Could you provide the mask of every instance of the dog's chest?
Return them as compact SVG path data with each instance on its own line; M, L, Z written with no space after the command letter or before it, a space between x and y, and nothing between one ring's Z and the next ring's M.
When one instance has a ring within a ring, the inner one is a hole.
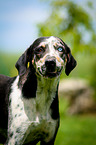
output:
M26 142L32 141L38 139L44 139L45 141L49 141L54 135L56 128L56 126L57 122L53 120L51 119L53 118L48 118L45 116L40 116L40 119L37 115L36 117L36 120L31 122L30 121L30 126L28 128L28 135L25 141Z
M46 89L42 89L42 92L40 87L37 89L36 98L33 98L27 99L23 97L21 91L16 84L16 82L15 82L12 87L13 87L12 90L13 90L10 96L11 103L10 106L10 111L9 109L10 115L9 128L9 132L15 132L15 134L19 132L23 137L26 143L27 142L37 139L42 138L43 138L47 141L54 136L54 133L56 129L57 121L52 119L51 114L50 106L53 98L52 96L53 96L55 92L46 91Z

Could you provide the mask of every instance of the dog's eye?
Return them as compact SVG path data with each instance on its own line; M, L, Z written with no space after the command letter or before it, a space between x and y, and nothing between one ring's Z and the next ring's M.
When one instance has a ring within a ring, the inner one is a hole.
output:
M37 55L39 53L43 53L44 52L44 48L42 47L41 47L37 49L36 50Z
M63 52L63 48L61 47L60 47L56 49L60 52Z
M40 48L36 51L41 52L44 50L41 48Z

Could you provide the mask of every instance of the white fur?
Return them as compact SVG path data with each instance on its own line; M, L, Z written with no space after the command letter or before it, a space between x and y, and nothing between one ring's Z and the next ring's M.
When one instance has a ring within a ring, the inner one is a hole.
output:
M59 78L50 79L46 79L41 77L41 80L38 79L37 86L36 98L27 99L23 97L20 88L18 88L19 76L18 76L12 85L12 88L11 86L12 91L10 95L11 105L10 103L9 116L9 125L8 132L9 134L13 132L13 135L10 139L9 137L8 145L12 145L16 143L16 141L18 145L22 145L26 139L26 143L28 140L30 141L34 140L36 137L36 133L45 132L45 134L49 133L49 136L45 137L45 141L48 142L54 135L56 128L58 120L53 120L51 117L50 106L54 98L57 87L57 84L59 80ZM17 128L20 131L16 132Z

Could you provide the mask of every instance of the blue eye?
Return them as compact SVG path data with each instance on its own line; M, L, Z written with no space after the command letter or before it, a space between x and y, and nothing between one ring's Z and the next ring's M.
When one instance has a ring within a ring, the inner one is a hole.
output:
M64 51L63 50L62 46L61 48L60 46L57 50L60 52Z

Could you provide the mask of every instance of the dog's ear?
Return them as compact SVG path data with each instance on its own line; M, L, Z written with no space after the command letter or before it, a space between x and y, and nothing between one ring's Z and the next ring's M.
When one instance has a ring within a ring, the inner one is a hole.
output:
M30 48L28 48L22 55L21 57L20 55L20 57L16 63L15 66L16 67L18 71L20 76L24 75L27 69L27 65L29 61L30 63L31 55Z
M77 63L73 56L72 57L71 50L67 55L67 61L65 71L66 75L70 75L68 74L76 67Z

